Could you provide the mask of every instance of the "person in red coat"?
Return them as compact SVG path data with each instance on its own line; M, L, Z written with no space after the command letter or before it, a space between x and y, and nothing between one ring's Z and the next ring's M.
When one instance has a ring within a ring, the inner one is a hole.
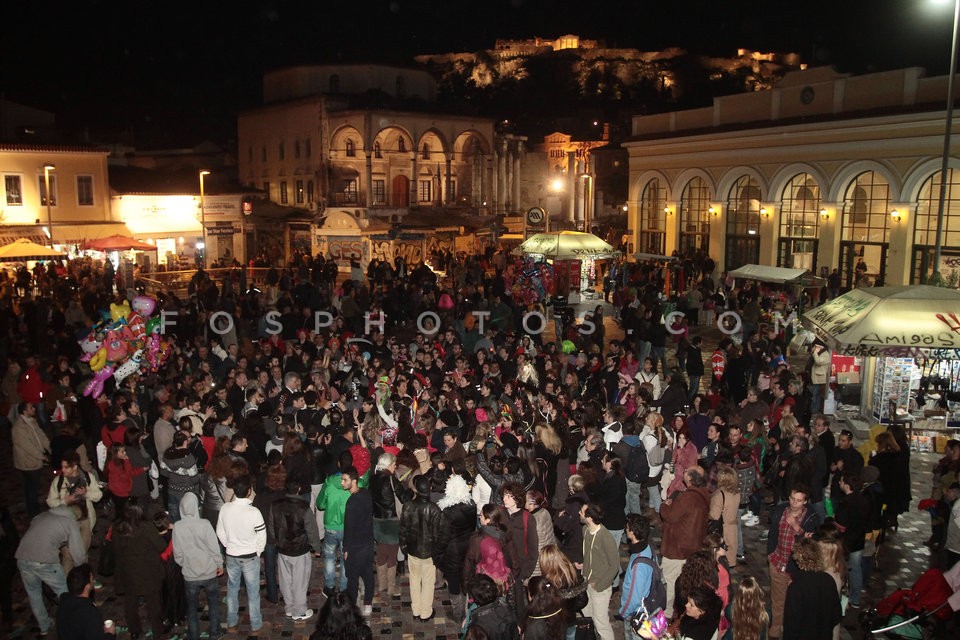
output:
M37 418L40 425L46 432L50 428L44 398L49 392L49 384L43 380L36 358L32 356L26 356L24 366L17 383L17 391L22 400L31 404L37 408Z

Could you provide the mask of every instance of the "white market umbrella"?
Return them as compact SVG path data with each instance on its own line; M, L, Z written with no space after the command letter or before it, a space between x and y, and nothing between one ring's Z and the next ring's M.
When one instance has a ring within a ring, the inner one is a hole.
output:
M530 237L515 249L512 253L524 255L534 254L557 260L572 260L590 258L598 259L615 257L616 252L612 246L593 234L573 231L539 233Z
M36 260L41 260L61 257L65 257L64 253L43 245L38 244L25 238L21 238L0 248L0 262Z
M842 355L873 356L913 356L927 354L945 357L960 357L960 292L952 289L923 285L857 288L808 311L802 317L803 325L809 329L835 353Z

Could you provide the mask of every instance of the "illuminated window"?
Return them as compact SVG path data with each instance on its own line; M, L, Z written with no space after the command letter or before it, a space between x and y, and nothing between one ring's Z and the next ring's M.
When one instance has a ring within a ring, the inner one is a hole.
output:
M305 195L304 190L304 182L301 178L295 181L295 202L298 204L303 204Z
M87 175L79 175L77 178L77 190L78 206L94 206L94 199L93 176Z
M889 242L890 209L889 204L889 185L883 176L873 171L868 171L859 175L846 191L841 240L846 241L875 242L884 243Z
M652 179L644 189L640 204L640 252L663 255L665 250L665 244L666 216L664 212L665 202L665 189L661 187L658 179Z
M18 175L5 175L4 180L6 204L10 206L23 206L21 177Z
M46 176L40 174L38 177L39 195L40 193L41 206L47 206L48 202L46 190ZM51 174L49 177L51 196L49 204L52 206L56 206L58 202L58 191L56 181L56 176Z
M680 252L686 255L691 255L698 249L709 250L709 245L711 217L709 212L711 195L709 187L702 178L695 177L686 184L682 192L680 207L680 241L679 246Z
M780 210L780 236L796 238L817 238L820 216L820 187L810 174L802 173L793 177L783 192Z

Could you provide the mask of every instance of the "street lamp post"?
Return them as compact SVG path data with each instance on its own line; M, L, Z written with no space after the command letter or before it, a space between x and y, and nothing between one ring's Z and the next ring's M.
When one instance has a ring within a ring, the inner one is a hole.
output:
M942 249L942 238L947 190L947 176L951 138L954 100L954 87L958 42L958 24L960 24L960 0L954 0L954 14L951 51L948 82L944 140L941 167L941 181L938 206L933 267L933 277L935 282L939 283L941 277L940 270L940 265Z
M50 248L53 249L53 235L52 212L52 196L50 180L50 172L56 169L52 163L46 163L43 168L44 170L44 175L46 202L48 236Z
M210 175L210 171L202 170L199 173L200 195L201 220L203 244L203 265L207 266L206 258L207 254L207 230L205 222L205 199L204 180L205 176Z

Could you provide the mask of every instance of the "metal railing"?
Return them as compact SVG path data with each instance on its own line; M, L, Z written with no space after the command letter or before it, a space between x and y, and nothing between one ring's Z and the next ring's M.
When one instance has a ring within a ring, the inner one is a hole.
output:
M145 284L148 293L155 294L160 291L173 293L179 297L186 297L191 280L198 271L195 269L183 270L154 272L144 275L140 275L138 279ZM228 278L232 278L234 273L242 269L246 275L247 286L255 286L262 288L266 286L266 279L269 268L248 267L220 268L204 269L212 281L220 282Z

